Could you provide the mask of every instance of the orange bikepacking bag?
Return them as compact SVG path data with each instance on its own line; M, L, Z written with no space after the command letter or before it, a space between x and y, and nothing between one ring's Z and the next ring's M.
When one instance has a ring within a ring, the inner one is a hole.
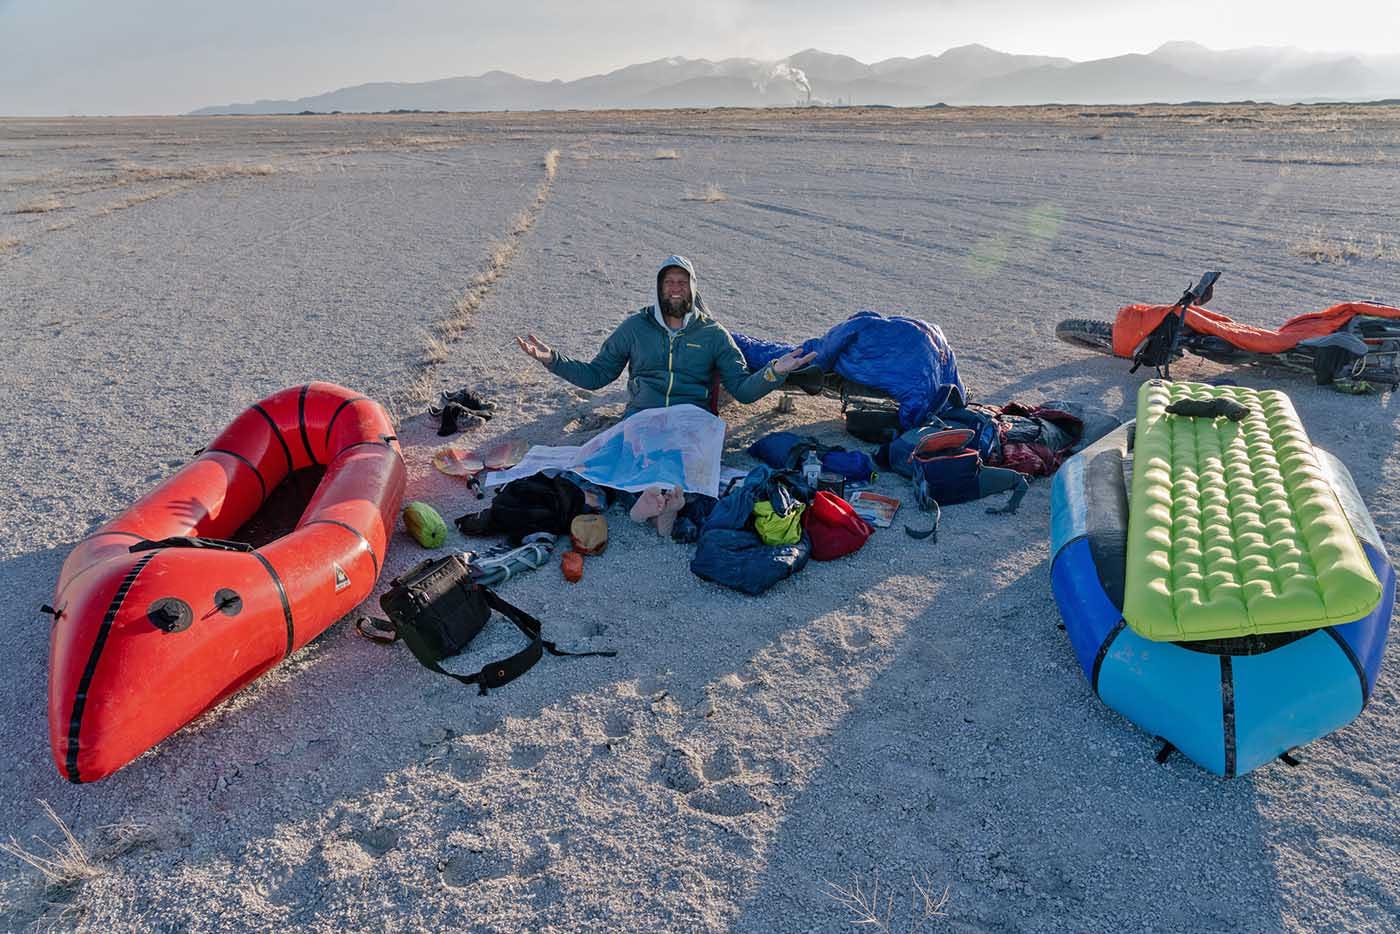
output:
M810 506L803 513L803 523L812 544L811 557L817 560L832 560L852 553L860 549L873 532L873 527L857 515L847 501L827 491L817 491Z

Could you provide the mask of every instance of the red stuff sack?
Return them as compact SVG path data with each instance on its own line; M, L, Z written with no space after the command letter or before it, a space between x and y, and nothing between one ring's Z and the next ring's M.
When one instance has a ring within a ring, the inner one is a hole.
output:
M804 511L803 522L812 544L811 557L817 560L832 560L854 552L860 549L873 532L873 527L857 515L847 501L827 491L818 491L809 507Z

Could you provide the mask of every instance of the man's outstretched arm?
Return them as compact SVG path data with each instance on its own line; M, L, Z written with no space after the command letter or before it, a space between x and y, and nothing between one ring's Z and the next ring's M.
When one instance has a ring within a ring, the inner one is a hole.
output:
M802 354L799 348L771 361L759 370L751 373L747 370L742 353L730 336L727 348L722 352L716 363L723 385L736 400L745 404L752 403L783 384L791 371L809 363L815 358L815 354Z
M629 343L621 327L608 338L592 361L587 363L567 357L552 349L532 334L528 335L528 339L516 338L518 346L556 375L581 388L592 390L601 388L616 380L629 360Z

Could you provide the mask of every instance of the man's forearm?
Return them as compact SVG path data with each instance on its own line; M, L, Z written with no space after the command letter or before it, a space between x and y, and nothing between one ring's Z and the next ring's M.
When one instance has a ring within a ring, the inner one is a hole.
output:
M554 351L551 361L544 364L555 375L583 389L594 390L604 387L615 380L621 372L621 367L613 368L609 363L598 358L589 363L573 359Z
M759 370L725 387L739 403L747 404L756 401L775 389L780 388L786 380L786 374L778 373L774 368L771 361Z

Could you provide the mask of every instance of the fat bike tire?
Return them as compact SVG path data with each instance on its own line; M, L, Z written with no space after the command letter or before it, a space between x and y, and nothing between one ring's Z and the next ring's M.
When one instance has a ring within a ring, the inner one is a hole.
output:
M1113 323L1105 321L1090 319L1067 319L1058 323L1055 328L1055 335L1058 340L1109 355L1113 355Z

